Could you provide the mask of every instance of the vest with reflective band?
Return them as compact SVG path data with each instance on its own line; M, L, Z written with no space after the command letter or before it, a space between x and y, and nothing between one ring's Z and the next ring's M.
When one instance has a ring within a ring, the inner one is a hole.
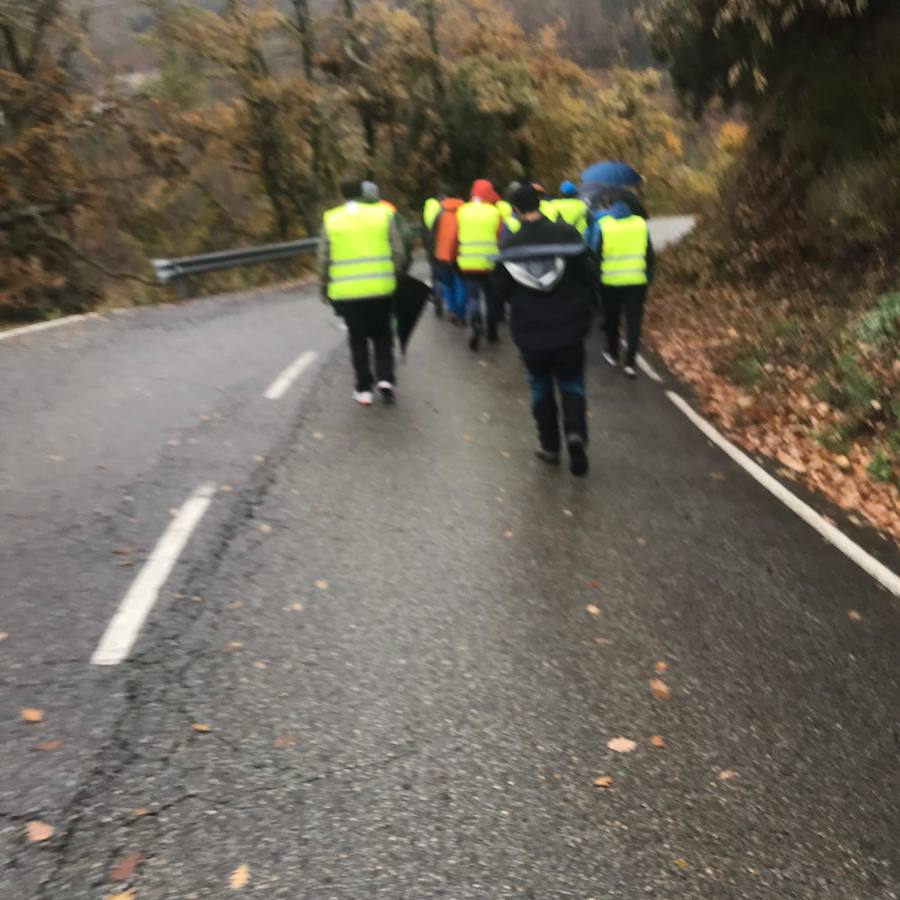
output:
M350 300L388 296L394 293L397 284L390 241L390 228L394 212L382 204L351 203L325 212L324 223L330 246L330 263L328 277L328 298L334 301Z
M649 236L647 221L638 216L632 215L622 219L617 219L613 216L605 216L599 222L602 238L601 282L606 285L615 286L646 285L648 281L647 276L647 252Z
M457 213L459 249L457 260L458 267L463 272L483 272L492 271L495 267L495 261L491 258L499 254L498 237L501 220L501 212L494 204L479 202L471 202L461 206Z
M426 228L430 230L432 229L436 220L442 209L441 201L433 197L425 201L422 218Z
M514 215L512 215L504 219L504 223L510 234L515 234L522 228L522 222Z
M554 205L559 215L559 219L576 228L583 237L588 229L588 211L587 206L581 199L574 197L565 197L554 200Z

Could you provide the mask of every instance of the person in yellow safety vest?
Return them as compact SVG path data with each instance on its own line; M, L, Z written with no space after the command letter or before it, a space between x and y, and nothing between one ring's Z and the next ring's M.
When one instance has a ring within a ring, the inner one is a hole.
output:
M441 204L443 199L447 193L442 191L439 196L431 197L426 200L423 207L422 218L425 229L429 231L433 228L436 220L441 211Z
M644 305L648 288L653 278L655 258L647 221L642 217L632 214L626 202L618 201L610 208L610 213L599 220L595 250L600 264L601 294L604 308L607 349L602 356L612 366L619 365L619 323L623 310L626 320L626 351L624 373L629 378L636 378L636 362L639 346Z
M487 340L492 343L499 341L498 326L500 312L495 305L492 281L492 274L496 264L495 259L499 251L499 239L503 224L502 214L495 203L500 199L490 181L480 178L473 183L470 201L459 208L457 212L459 249L457 263L466 288L467 304L467 316L471 329L469 347L474 351L478 350L484 328L484 316L482 312L482 296L486 310Z
M433 290L433 300L437 317L443 317L446 300L444 293L444 287L438 276L438 266L435 258L434 247L434 231L436 222L442 211L442 204L448 193L447 188L441 188L436 196L430 197L423 203L422 215L421 242L429 261Z
M356 380L353 399L364 407L372 405L374 380L370 366L369 340L374 346L377 386L386 404L394 401L394 372L392 318L392 301L397 285L397 276L407 265L407 253L395 212L375 198L363 199L360 181L347 181L340 188L346 203L325 212L319 250L319 268L322 297L346 323Z
M565 180L560 186L560 196L552 202L557 212L559 219L576 228L584 239L587 232L589 223L589 212L587 204L578 195L578 188L571 180Z
M546 190L540 182L532 182L531 186L538 194L540 199L539 210L541 214L551 222L556 221L560 217L552 199L548 197Z

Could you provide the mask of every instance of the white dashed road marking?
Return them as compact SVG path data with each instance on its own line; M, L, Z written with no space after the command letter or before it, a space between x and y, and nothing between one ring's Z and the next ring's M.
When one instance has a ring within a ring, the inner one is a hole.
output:
M91 663L97 665L116 665L128 656L157 597L194 530L206 513L216 489L214 484L208 483L200 486L178 511L158 542L121 602L91 658Z
M265 392L264 397L270 400L278 400L285 394L296 380L317 358L318 354L312 350L304 353L286 368L272 383Z

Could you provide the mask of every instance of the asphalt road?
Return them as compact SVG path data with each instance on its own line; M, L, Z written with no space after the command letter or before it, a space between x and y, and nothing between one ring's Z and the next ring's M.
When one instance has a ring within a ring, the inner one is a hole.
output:
M591 359L592 476L583 482L538 464L521 367L509 342L473 357L462 334L428 316L417 333L394 409L354 407L343 333L310 292L288 291L207 300L90 320L0 342L0 633L0 898L106 898L133 889L135 900L253 896L310 900L516 898L888 900L899 897L900 610L897 601L712 447L647 377L632 383ZM124 663L97 667L89 660L121 601L180 506L205 482L218 487ZM318 356L279 400L263 396L281 371L306 351ZM49 841L28 843L25 824L36 819L55 828ZM135 851L141 855L132 874L112 870ZM620 736L636 742L629 754L607 749ZM41 723L22 722L22 708L41 709ZM652 678L663 680L670 698L653 696Z

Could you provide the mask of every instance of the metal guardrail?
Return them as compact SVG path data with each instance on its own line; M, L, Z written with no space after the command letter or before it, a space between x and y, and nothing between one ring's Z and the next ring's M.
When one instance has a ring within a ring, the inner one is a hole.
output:
M208 253L194 256L171 259L151 259L158 281L163 285L175 283L180 295L184 296L186 292L184 279L189 276L232 268L280 261L302 254L316 251L319 243L317 237L267 245Z

